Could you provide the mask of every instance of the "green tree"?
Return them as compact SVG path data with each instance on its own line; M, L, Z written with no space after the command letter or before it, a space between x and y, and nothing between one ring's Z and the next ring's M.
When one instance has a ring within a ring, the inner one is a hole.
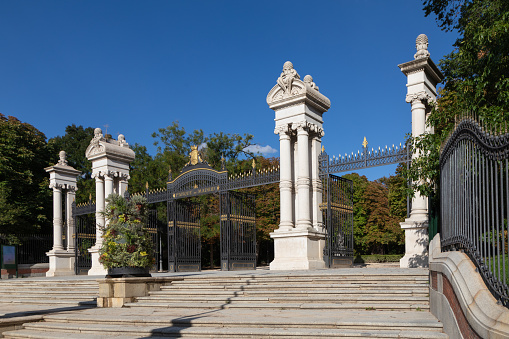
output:
M353 181L353 207L354 223L353 227L354 239L354 248L355 254L367 254L369 250L369 245L366 239L366 232L367 234L366 226L368 218L368 214L365 208L365 192L369 182L366 176L361 176L355 172L342 177Z
M81 172L81 176L77 180L77 185L78 189L76 193L76 202L87 202L91 195L93 200L95 197L95 182L91 179L92 169L92 165L85 155L86 150L90 143L90 142L94 135L94 129L90 127L77 126L73 124L66 127L64 136L59 136L49 139L48 143L48 147L51 153L51 158L52 163L56 163L58 160L58 153L63 150L66 152L68 164Z
M505 0L424 0L424 10L426 16L434 14L438 24L443 30L456 32L460 35L454 44L454 50L440 61L439 65L445 77L444 87L440 92L437 107L432 111L427 123L434 128L434 134L427 134L412 141L415 148L419 150L421 157L412 163L411 170L409 174L420 193L428 196L438 188L439 180L439 160L440 147L452 130L458 116L473 115L484 125L499 128L509 120L509 42L509 2Z
M49 155L45 135L30 124L21 122L16 118L11 116L7 117L0 113L0 233L7 234L14 234L29 233L49 230L51 226L52 191L48 188L49 180L44 168L48 166Z

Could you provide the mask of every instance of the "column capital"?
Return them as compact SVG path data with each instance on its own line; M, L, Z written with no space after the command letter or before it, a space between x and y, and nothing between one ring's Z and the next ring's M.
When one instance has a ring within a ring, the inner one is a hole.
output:
M288 127L290 126L286 124L284 125L280 125L275 127L274 132L274 134L278 134L280 136L288 135L292 132L290 127Z
M51 184L50 182L49 188L52 189L54 190L52 191L60 191L65 188L64 185L58 183L52 182Z
M409 94L406 95L406 99L404 100L408 103L410 103L413 105L420 103L422 103L425 105L433 105L434 101L433 99L429 94L424 91L420 91L420 92Z

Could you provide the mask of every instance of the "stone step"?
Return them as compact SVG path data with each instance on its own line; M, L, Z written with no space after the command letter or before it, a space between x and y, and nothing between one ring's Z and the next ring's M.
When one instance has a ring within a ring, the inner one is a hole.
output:
M141 302L128 303L124 306L135 308L175 308L183 309L187 308L226 309L240 308L253 309L274 309L279 310L298 309L308 309L312 310L323 309L332 309L343 310L347 309L364 310L421 310L425 311L429 310L429 302L401 303L397 304L391 303L381 303L377 302L365 303L354 303L350 302L342 303L328 303L324 302L320 303L278 302L252 302L248 303L238 302L231 303L217 302L169 302L154 300Z
M156 296L142 297L137 297L137 302L151 301L158 302L189 302L193 301L202 302L223 302L227 303L238 302L297 302L310 302L308 303L325 302L331 303L336 302L345 302L347 301L359 303L375 301L381 303L428 303L429 298L424 296L417 297L413 296L392 296L388 297L382 296L359 296L353 295L343 296L331 295L319 297L302 295L296 296L291 296L277 295L269 297L264 297L260 296L256 297L248 296L233 296L229 297L221 296L209 296L205 297L189 296L176 296L154 295Z
M154 294L164 294L173 295L194 294L198 295L213 294L227 294L244 293L248 294L273 293L278 293L299 294L303 293L316 294L350 294L354 293L359 294L414 294L418 293L423 294L428 294L429 288L386 289L373 288L369 289L364 288L352 289L332 288L328 289L314 288L292 288L280 289L272 286L270 287L253 289L247 288L235 288L211 289L195 289L191 288L171 289L165 288L160 291L153 291Z
M33 299L27 298L29 299L14 299L0 298L0 304L22 304L45 305L64 305L83 306L87 305L92 307L97 305L95 298L85 299L68 299L64 300L59 298Z
M224 309L209 313L206 309L158 311L139 309L134 312L124 309L100 309L84 311L78 314L58 314L45 316L45 322L25 324L25 330L5 333L6 337L15 338L25 337L34 338L48 338L47 333L52 333L54 338L60 338L60 334L67 333L69 338L83 338L87 336L91 338L98 334L105 336L138 337L172 337L179 336L200 338L204 337L215 338L270 338L274 337L283 338L357 338L364 337L387 338L448 338L442 332L442 326L429 312L405 312L338 310L317 311L301 310L266 310L262 313L256 310L234 310Z
M95 333L82 328L77 331L69 332L64 331L58 332L54 331L48 332L37 330L23 330L4 332L4 338L58 339L62 338L69 339L103 339L109 337L120 337L123 339L133 339L143 337L149 337L155 339L164 338L277 338L281 339L298 338L333 338L350 339L367 338L390 339L394 338L419 339L445 339L449 338L446 334L438 332L422 331L378 330L347 330L343 329L339 330L331 329L292 329L284 328L278 329L256 328L236 328L232 329L227 327L177 327L173 326L164 328L140 328L133 326L129 328L124 327L120 328L100 328L99 334L93 334Z
M407 285L386 285L382 283L380 284L368 284L350 285L334 284L312 285L293 284L281 285L241 285L229 284L213 286L209 285L180 285L174 286L170 285L162 286L161 290L207 290L211 291L224 290L253 290L266 289L270 287L271 290L277 289L280 290L291 290L295 289L310 290L326 290L335 289L350 290L355 289L374 290L372 289L381 290L392 290L407 289L412 290L419 289L423 290L428 289L428 285L415 286Z

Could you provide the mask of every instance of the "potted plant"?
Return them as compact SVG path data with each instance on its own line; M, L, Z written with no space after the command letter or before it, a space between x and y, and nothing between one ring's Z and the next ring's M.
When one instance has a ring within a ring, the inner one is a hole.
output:
M141 196L134 196L130 199L126 199L116 194L110 194L106 200L106 206L105 216L109 222L107 226L103 228L103 245L100 251L100 256L99 260L108 270L108 277L150 276L149 269L155 264L154 251L154 246L150 234L145 226L146 222L146 199Z

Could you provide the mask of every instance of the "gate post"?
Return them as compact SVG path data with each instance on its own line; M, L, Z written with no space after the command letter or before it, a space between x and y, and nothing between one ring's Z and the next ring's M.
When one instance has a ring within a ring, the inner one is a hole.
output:
M275 259L270 265L270 270L283 270L324 268L323 253L325 235L319 210L321 187L318 176L318 155L323 131L322 127L323 121L322 116L330 107L330 100L320 93L311 76L307 75L303 82L290 61L286 61L283 67L283 71L278 79L276 84L267 95L267 102L270 108L275 111L275 134L279 134L280 142L280 214L281 218L279 228L269 235L274 239L275 252Z
M401 70L407 77L407 89L406 102L411 103L412 119L412 137L417 137L425 133L433 133L433 131L426 127L426 120L436 99L437 94L436 87L438 83L442 81L443 75L431 59L428 50L428 39L426 35L422 34L416 38L416 46L417 52L414 56L414 60L398 65ZM419 194L419 192L415 192L412 202L410 216L405 221L400 223L401 227L405 230L405 255L400 261L400 267L428 267L428 208L427 199ZM418 150L413 150L412 159L418 158Z
M112 193L123 194L127 188L127 181L129 178L129 164L135 157L134 151L131 150L123 135L119 135L117 140L104 137L100 128L94 129L94 136L89 145L85 153L88 160L92 161L92 176L96 181L96 244L88 250L91 254L92 264L92 268L88 271L88 275L104 275L108 272L99 261L99 251L102 246L102 229L108 222L105 218L103 213L106 209L105 200Z
M50 173L50 183L49 187L53 189L53 248L45 254L49 257L49 269L46 273L46 276L53 276L74 275L75 250L72 240L74 233L72 211L72 204L75 193L77 189L77 177L81 172L68 165L65 152L61 151L59 154L60 158L56 165L45 168L46 172ZM68 244L63 244L63 227L62 206L65 201L65 211L67 227L66 239ZM62 194L65 194L65 200L63 200Z

